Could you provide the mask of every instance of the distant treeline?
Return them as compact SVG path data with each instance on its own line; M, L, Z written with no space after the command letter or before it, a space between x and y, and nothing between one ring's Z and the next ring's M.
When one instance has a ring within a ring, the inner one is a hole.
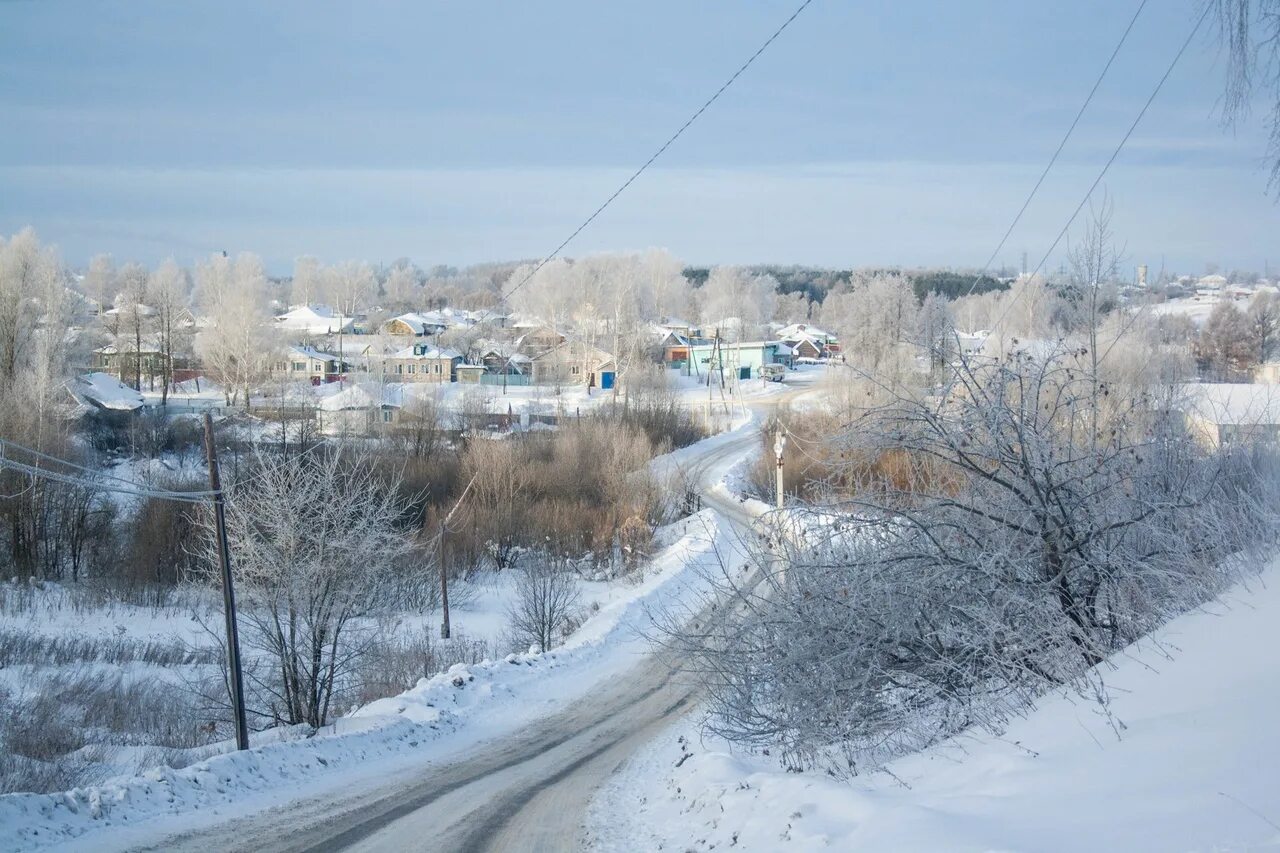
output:
M952 299L967 295L1007 289L1009 284L989 275L976 275L945 270L906 270L887 268L858 270L858 275L902 274L909 280L917 300L921 301L931 292ZM831 269L793 265L789 266L758 265L745 267L754 273L772 275L778 282L779 294L802 293L813 302L821 302L829 292L848 287L856 272L850 269ZM710 267L686 267L682 273L695 287L704 284L710 272Z

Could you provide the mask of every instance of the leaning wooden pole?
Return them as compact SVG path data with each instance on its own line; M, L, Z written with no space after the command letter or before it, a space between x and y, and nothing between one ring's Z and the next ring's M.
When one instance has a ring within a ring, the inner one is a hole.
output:
M210 414L206 412L204 421L206 452L215 518L215 535L222 579L230 693L233 707L236 732L237 749L244 750L249 748L246 713L244 699L242 671L237 624L235 599L227 536L224 498L220 480L212 419Z

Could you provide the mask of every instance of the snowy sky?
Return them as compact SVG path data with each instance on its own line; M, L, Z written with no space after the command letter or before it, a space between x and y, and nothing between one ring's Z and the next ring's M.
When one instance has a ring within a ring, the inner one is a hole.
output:
M795 0L703 0L356 3L116 0L0 0L0 233L31 223L74 264L101 250L150 262L172 255L182 262L218 249L259 251L274 271L287 271L298 254L386 261L408 255L424 265L539 256L553 248L674 130L794 9ZM1065 129L1138 4L1136 0L909 0L869 3L817 0L670 152L569 248L569 253L664 246L690 262L979 265L985 260ZM1280 268L1280 208L1266 197L1261 112L1234 133L1222 130L1215 109L1222 85L1222 58L1206 33L1189 52L1106 181L1130 261L1197 272L1209 261L1227 267ZM1024 249L1037 260L1128 126L1192 24L1198 0L1153 0L1055 172L1001 259L1016 266Z

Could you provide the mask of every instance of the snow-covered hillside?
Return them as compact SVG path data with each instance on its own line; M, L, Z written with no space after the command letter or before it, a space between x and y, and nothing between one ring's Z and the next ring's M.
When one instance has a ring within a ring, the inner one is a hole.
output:
M1151 640L1133 646L1101 669L1114 694L1110 719L1095 705L1067 695L1048 697L1026 718L1015 722L1001 739L985 736L950 743L892 764L892 772L845 783L818 776L783 773L768 757L731 755L725 743L702 738L693 719L679 725L630 762L594 804L591 831L596 849L946 851L1208 851L1280 849L1280 653L1280 565L1273 565L1263 576L1203 610L1177 619Z
M41 849L51 845L64 850L110 850L151 843L167 833L209 825L306 796L339 789L354 792L406 772L472 751L489 739L507 735L582 698L596 686L624 674L648 653L649 610L676 607L681 600L698 598L722 555L737 548L737 538L711 509L672 524L663 534L671 543L624 593L617 590L562 647L544 654L522 654L470 666L460 664L419 684L402 695L371 703L313 738L294 730L278 731L248 752L219 755L180 770L157 768L139 776L57 794L11 794L0 797L0 850Z

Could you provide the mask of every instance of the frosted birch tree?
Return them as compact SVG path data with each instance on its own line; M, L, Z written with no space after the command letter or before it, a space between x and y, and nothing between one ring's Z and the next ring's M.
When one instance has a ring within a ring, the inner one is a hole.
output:
M252 387L266 376L275 348L266 299L266 278L260 259L246 252L233 260L223 255L215 255L196 267L196 279L199 301L211 324L199 334L196 343L197 350L211 376L223 386L228 405L234 405L239 398L247 409Z
M176 359L189 354L191 343L191 331L186 321L190 300L191 281L188 272L171 259L166 259L151 275L151 299L155 312L154 320L157 342L162 361L162 376L161 399L162 405L167 404L167 398L174 385L173 365Z

